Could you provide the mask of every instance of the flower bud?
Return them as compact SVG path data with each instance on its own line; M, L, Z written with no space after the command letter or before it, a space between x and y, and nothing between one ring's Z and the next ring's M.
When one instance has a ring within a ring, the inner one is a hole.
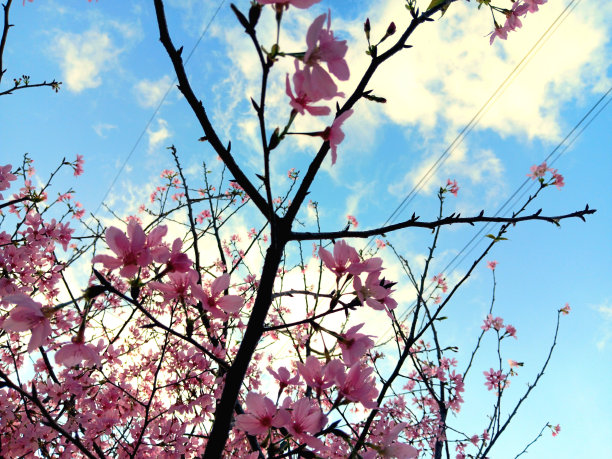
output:
M369 41L370 39L370 32L371 28L369 18L367 18L364 24L364 31L366 35L367 40Z

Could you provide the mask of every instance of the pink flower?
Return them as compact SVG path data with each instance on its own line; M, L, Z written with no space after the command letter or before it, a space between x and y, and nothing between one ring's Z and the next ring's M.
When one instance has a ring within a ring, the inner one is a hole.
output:
M183 273L189 271L192 265L192 262L186 254L181 252L182 246L182 241L180 238L176 238L173 243L170 251L164 246L159 246L159 248L155 249L157 253L154 256L155 261L166 264L168 272L178 272Z
M490 261L488 262L487 263L487 268L492 269L490 270L495 270L496 267L498 263L497 261Z
M347 219L348 219L350 225L351 225L355 228L359 227L358 226L358 222L355 217L351 215L347 215Z
M359 255L355 249L347 244L343 239L334 243L333 255L321 246L319 249L319 256L327 268L331 271L335 273L338 278L343 276L347 272L351 265L359 263L360 261Z
M524 2L527 7L529 12L537 12L539 8L538 9L538 5L541 5L547 3L547 0L524 0Z
M252 435L265 435L272 426L276 427L280 426L277 415L277 409L273 401L263 395L253 392L249 392L246 397L246 404L248 413L236 416L236 427L241 430L245 431Z
M33 301L29 296L22 293L14 293L16 294L6 295L1 300L18 305L10 311L9 316L1 326L4 330L15 332L31 331L31 338L28 345L28 352L31 352L45 343L47 338L51 333L51 327L48 319L53 313L53 308L43 308L41 303Z
M258 3L262 5L271 4L280 5L284 5L288 6L291 5L297 8L304 9L308 8L317 3L321 0L257 0ZM28 0L31 1L33 0Z
M561 429L561 428L559 424L555 425L557 426L551 427L552 431L552 436L555 437L560 433Z
M490 314L489 313L484 321L484 325L480 327L485 331L490 330L488 329L493 328L498 331L499 331L503 328L504 328L503 322L503 318L499 317L495 317L495 318ZM516 332L516 330L513 331Z
M94 264L100 262L108 269L112 269L121 268L120 275L124 277L131 278L138 272L139 268L148 266L153 261L151 252L147 247L147 237L142 228L138 223L133 220L128 224L127 235L116 227L109 227L106 232L106 241L109 248L116 254L116 258L109 255L97 255L91 260ZM157 234L154 229L152 233Z
M517 339L516 333L516 329L514 326L510 325L506 325L506 333L508 333L508 335L516 339Z
M291 373L284 367L280 367L276 373L271 367L267 367L268 372L278 381L280 389L281 390L291 385L296 385L300 384L299 382L300 376L297 374L291 378Z
M531 169L531 174L527 174L527 176L535 180L535 179L539 178L543 178L545 174L548 169L546 162L541 163L543 164L531 166L530 171Z
M149 286L161 292L167 301L177 299L183 301L191 298L190 289L195 286L197 289L197 283L198 277L197 272L193 270L190 270L186 272L171 272L167 275L169 280L164 283L155 281L149 283Z
M376 450L368 450L363 456L364 459L372 459L383 458L387 459L392 458L413 459L418 457L419 453L419 450L408 444L398 442L397 437L407 425L407 423L399 423L394 426L386 425L376 429L376 433L380 435L380 440L378 440Z
M234 313L240 310L243 304L242 298L237 295L227 295L221 296L225 290L229 289L230 281L230 275L226 273L213 280L210 289L210 293L206 293L199 285L192 286L192 295L201 301L205 310L209 311L214 317L225 319L228 313Z
M392 283L387 285L384 279L380 280L380 271L369 272L364 284L358 275L353 280L354 291L362 305L366 304L376 310L383 310L386 308L390 310L394 309L397 305L396 301L389 296L394 291L390 289Z
M339 339L339 346L342 352L343 359L347 366L350 366L359 361L366 352L374 346L374 341L369 338L373 335L366 335L357 332L363 327L363 323L350 328L342 335L342 339Z
M337 157L337 146L345 139L345 135L341 129L342 125L347 118L352 115L353 111L352 109L343 113L334 120L331 127L326 128L322 135L322 136L325 141L329 141L330 146L332 155L332 165L334 165L336 161Z
M449 178L447 181L447 187L450 187L449 190L456 198L459 188L456 180L452 180L452 182Z
M283 403L283 408L279 413L282 420L282 424L295 439L308 445L318 450L326 449L322 441L310 435L323 429L327 423L327 418L315 404L309 398L303 397L292 405L290 399L286 398Z
M502 384L506 379L507 375L504 375L500 370L496 371L491 368L489 372L485 371L483 373L486 378L485 386L490 390L496 389L497 390L501 390Z
M7 190L10 186L10 181L16 180L16 176L11 173L12 167L13 165L9 164L4 166L0 166L0 191ZM0 199L4 199L1 193L0 194Z
M569 303L566 303L564 307L559 310L563 315L567 315L569 314L571 309L569 305Z
M438 284L436 288L441 288L443 293L447 293L448 287L445 279L442 273L439 274L434 276L432 280L433 282L437 282L437 284Z
M513 31L523 26L518 16L523 16L526 14L529 7L525 4L520 2L521 1L516 1L512 6L511 10L506 14L506 22L504 26L508 31Z
M308 48L303 58L305 65L313 67L320 67L318 62L326 62L329 71L340 80L348 80L350 73L348 66L344 58L348 48L345 40L341 41L335 39L333 32L330 30L331 20L331 13L326 14L317 17L308 29L306 40ZM322 28L327 17L327 29Z
M74 176L77 176L81 175L84 171L83 166L84 162L84 158L83 155L78 155L77 153L77 158L74 165Z
M298 363L297 366L298 371L308 386L314 389L319 396L325 389L326 389L332 386L335 373L339 368L342 372L343 365L337 360L330 361L327 365L323 366L317 358L311 355L305 361L305 363Z
M68 367L71 367L81 363L83 361L87 362L92 365L101 366L101 358L94 346L84 343L84 338L78 335L72 338L72 343L67 344L57 351L55 355L55 362L58 364L62 364Z
M337 89L333 83L333 89L327 92L322 92L312 87L312 80L308 72L299 69L298 61L295 59L295 65L296 71L293 76L293 83L296 94L294 97L289 80L289 74L286 75L286 93L291 99L290 104L292 108L302 115L307 112L314 116L328 115L330 111L329 107L323 106L313 106L312 104L323 98L331 98L321 96L331 92L333 98L337 93Z
M494 31L490 33L490 44L492 44L495 38L495 37L499 37L500 39L505 40L507 39L508 30L505 26L503 27L500 26L496 24L495 30Z
M565 185L564 181L564 177L560 174L558 173L557 169L549 169L553 176L554 181L553 184L559 189L560 189Z
M523 363L515 361L514 360L508 359L508 363L510 368L512 369L517 368L524 365L523 364Z
M374 370L372 367L363 368L359 361L352 365L347 374L343 371L337 371L334 376L334 379L338 388L338 395L353 402L358 402L367 408L375 408L377 405L375 399L378 394L378 390L375 384L375 378L371 376Z

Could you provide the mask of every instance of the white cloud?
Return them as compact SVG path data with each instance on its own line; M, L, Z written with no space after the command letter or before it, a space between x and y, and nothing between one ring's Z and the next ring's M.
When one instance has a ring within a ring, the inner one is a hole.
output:
M135 84L134 88L137 98L138 103L145 108L156 108L171 86L173 81L169 75L165 75L157 81L146 79L144 79Z
M157 131L151 127L147 129L148 139L148 152L151 153L157 148L165 141L171 136L171 134L168 128L168 123L163 119L159 118L157 121Z
M600 351L605 349L608 343L612 337L612 306L609 300L605 300L604 304L600 305L596 308L597 311L601 317L602 326L600 327L601 331L601 335L598 340L596 344L597 347Z
M550 2L536 14L530 14L523 20L524 28L509 35L507 42L497 42L490 46L485 36L491 27L490 20L483 11L478 12L471 3L457 2L443 19L417 30L410 42L414 47L390 59L374 77L371 86L380 96L389 96L389 102L385 106L385 113L391 121L402 125L417 124L421 129L439 131L439 124L442 120L453 129L464 126L561 12L564 6L559 2ZM479 128L490 128L503 135L516 135L557 141L561 132L559 112L562 104L584 91L585 82L591 85L605 78L606 58L602 51L607 38L605 28L580 11L576 11L560 26L498 98L493 107L480 121ZM392 20L408 19L401 3L388 2L386 7L371 11L374 24L386 25ZM353 36L361 38L364 32L357 25L352 28ZM358 60L367 62L367 56Z
M100 122L93 126L92 127L97 135L100 137L105 138L107 137L107 132L113 129L117 129L118 126L116 125L105 123Z
M111 69L115 64L116 59L122 50L116 47L108 33L99 31L95 26L81 34L77 33L60 32L54 41L55 45L52 52L59 58L63 74L62 79L68 90L75 92L80 92L84 90L97 87L102 84L102 73Z

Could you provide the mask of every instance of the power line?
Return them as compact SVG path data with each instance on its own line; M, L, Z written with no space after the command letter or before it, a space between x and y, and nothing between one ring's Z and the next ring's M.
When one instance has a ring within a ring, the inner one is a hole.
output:
M462 130L458 133L454 139L432 165L391 214L387 219L382 226L385 226L396 219L412 201L416 195L430 179L434 172L446 161L449 156L463 141L493 104L503 93L509 85L522 71L527 65L531 59L554 33L582 0L571 0L570 2L551 24L514 68L485 102ZM366 246L367 249L374 239L374 238L371 238Z
M166 91L149 119L140 133L135 142L121 166L119 170L114 177L104 195L93 214L96 215L107 198L116 182L123 172L140 142L149 128L151 124L159 112L162 105L165 101L170 92L174 88L177 78L175 74L171 84ZM187 65L195 51L201 42L226 0L222 0L209 21L203 30L198 39L190 51L185 60L185 66Z
M556 156L551 162L552 165L569 148L612 101L612 97L609 98L585 124L585 122L595 110L612 92L612 85L591 107L549 154L543 160L547 162L558 152ZM463 254L486 229L495 224L489 223L481 228L464 246L451 260L441 272L447 272L451 269L455 269L459 265L465 260L478 244L474 244L472 248L456 263L457 259ZM517 197L521 190L529 183L536 184L528 177L502 205L494 215L496 217L500 215L505 207L517 196L514 205L530 190L528 189ZM409 316L412 308L408 308L399 321L402 322ZM391 329L390 327L378 340L378 343L382 342ZM565 147L563 146L573 134L584 123L582 127ZM428 289L434 284L430 283ZM417 303L413 303L413 306Z
M549 162L552 166L560 157L566 151L571 147L578 138L607 106L612 100L610 97L601 107L578 132L571 141L564 146L562 150L559 150L562 146L571 136L585 121L597 107L612 91L612 85L588 111L556 147L551 152L543 161L548 162L558 150L558 154ZM537 184L530 179L528 177L507 200L502 205L494 215L496 218L510 203L516 196L517 198L511 206L511 208L518 203L530 189L525 190L518 198L518 193L530 183ZM479 235L495 224L489 223L481 228L468 242L464 247L447 265L443 271L448 271L451 266L457 259L476 239ZM456 265L460 265L478 244L475 244Z

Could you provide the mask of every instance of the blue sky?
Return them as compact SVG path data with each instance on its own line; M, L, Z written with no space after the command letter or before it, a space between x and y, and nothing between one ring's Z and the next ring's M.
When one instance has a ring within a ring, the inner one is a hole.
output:
M464 1L452 6L443 20L427 24L414 35L413 47L386 64L370 85L375 94L389 99L386 105L361 102L345 125L346 138L339 148L339 160L333 168L327 159L310 196L319 203L324 230L342 229L348 213L355 216L363 229L380 226L521 60L528 57L463 141L419 191L402 216L418 215L432 220L437 213L436 190L450 178L457 179L461 188L458 197L446 199L446 211L467 215L485 209L492 215L523 182L531 165L541 162L612 85L611 54L612 4L552 0L524 21L524 29L490 46L486 36L492 28L489 15ZM194 187L199 182L201 161L218 171L216 155L198 139L203 133L173 84L173 71L158 38L152 2L36 1L23 7L16 1L11 10L12 27L4 57L5 86L23 73L34 81L56 79L64 81L59 95L45 89L25 91L2 98L0 162L15 164L25 151L34 159L40 181L64 158L85 155L85 174L79 180L66 173L55 184L75 188L78 200L93 212L108 193L107 202L122 215L135 214L159 180L159 171L173 165L166 147L175 144ZM608 382L612 374L612 295L609 290L612 166L612 109L609 105L554 163L567 181L563 190L547 189L532 209L553 215L582 209L586 203L599 211L586 221L564 221L560 229L544 223L526 223L511 230L508 241L497 245L490 258L498 260L496 312L518 328L519 341L504 344L507 358L527 362L514 382L515 395L537 372L553 335L556 310L569 301L573 313L563 319L558 346L546 375L492 456L498 458L514 457L546 422L562 424L562 434L553 440L548 433L530 449L532 457L612 457L611 420L606 408L612 406ZM188 73L222 138L232 139L233 151L252 176L260 171L255 118L248 98L257 94L259 71L251 46L225 2L187 64ZM286 15L281 44L286 51L303 50L305 31L314 17L332 7L332 30L348 42L351 79L339 87L349 95L368 61L361 24L368 16L377 35L394 19L400 29L409 19L401 1L387 1L323 2L308 12L293 9ZM450 308L444 331L447 341L467 351L473 343L490 302L491 273L482 265ZM212 0L167 0L169 27L175 44L190 52L221 3ZM276 179L275 194L282 194L290 185L285 173L291 168L304 170L318 145L315 139L294 136L273 153L272 171ZM277 64L271 78L268 127L282 124L289 112L283 81L293 64L288 60ZM443 231L433 271L440 272L479 229L456 227ZM464 423L479 433L486 420L482 411L489 398L476 371L466 399ZM418 265L431 241L428 231L416 230L389 236L392 243ZM260 33L264 44L272 41L272 13L263 11ZM295 131L321 130L330 120L299 119ZM445 274L455 281L471 264L470 256ZM485 352L478 363L481 372L492 363ZM407 307L411 300L408 290L398 301ZM535 52L527 54L552 24ZM406 284L396 266L389 271ZM100 209L99 216L112 223L112 217ZM170 91L149 124L166 91ZM236 2L243 11L249 2ZM302 220L312 224L305 211Z

